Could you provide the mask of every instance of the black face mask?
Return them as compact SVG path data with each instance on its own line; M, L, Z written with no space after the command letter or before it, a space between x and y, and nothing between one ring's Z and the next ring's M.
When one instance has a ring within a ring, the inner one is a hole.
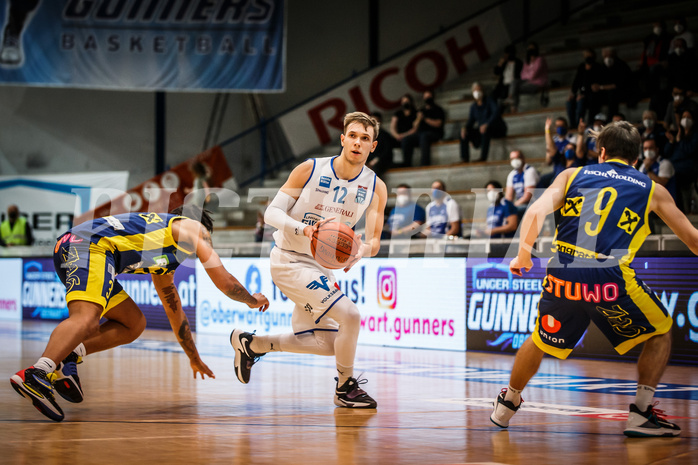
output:
M434 100L431 96L430 98L425 99L425 104L429 106L435 105L434 104Z
M402 106L403 109L406 110L410 110L412 107L410 103L404 103Z
M589 56L584 59L584 60L586 64L590 64L594 63L594 58L590 56Z
M535 57L539 54L534 50L530 49L531 50L527 50L526 55L528 58Z

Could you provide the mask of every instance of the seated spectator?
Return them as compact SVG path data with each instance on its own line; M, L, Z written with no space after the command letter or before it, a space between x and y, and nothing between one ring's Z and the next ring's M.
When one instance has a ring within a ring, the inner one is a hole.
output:
M645 110L642 115L642 124L638 129L643 141L650 139L655 140L657 146L662 150L666 144L667 140L665 135L665 131L662 125L658 122L656 113L651 110Z
M499 108L494 100L485 94L482 86L477 82L472 85L473 97L474 101L470 107L470 111L467 123L461 128L460 141L460 157L463 162L469 162L470 158L470 146L471 142L474 148L480 148L481 155L479 161L486 161L489 153L490 140L493 138L501 138L506 136L507 128L505 123L501 116Z
M672 162L661 155L659 146L657 146L655 139L647 139L643 141L643 158L638 170L647 175L655 182L665 187L676 201L677 196L675 175L675 171Z
M415 147L419 146L421 153L421 166L427 166L431 164L431 145L435 142L442 139L444 134L445 112L442 107L435 103L433 91L428 90L423 93L424 106L417 113L417 117L414 123L415 132L404 137L401 142L404 159L404 166L411 166L413 152Z
M641 96L646 97L650 97L658 92L662 78L663 78L668 56L668 51L671 39L667 32L663 21L657 21L652 24L652 32L643 39L643 49L641 55L641 64L638 73L638 82L640 89ZM659 113L658 109L654 109Z
M569 121L576 122L586 118L587 111L590 109L600 109L598 90L598 86L602 79L603 68L596 60L596 54L594 50L590 48L586 48L583 52L584 59L577 69L566 104L568 117Z
M432 201L426 206L426 224L425 235L429 237L456 237L461 236L461 218L460 209L456 201L447 193L445 184L441 180L437 180L432 183Z
M547 62L544 57L540 56L538 45L534 42L529 42L527 49L526 56L521 73L521 78L512 88L510 97L511 101L511 113L517 113L521 94L529 94L541 92L541 105L545 107L549 104L548 89L549 87Z
M569 132L566 118L558 117L555 121L555 134L551 134L552 118L547 117L545 125L546 159L545 164L554 168L551 172L541 175L538 187L543 188L547 188L558 174L568 167L568 163L572 162L576 158L576 153L577 137Z
M510 89L520 81L523 64L522 60L516 57L515 45L511 44L505 48L504 53L494 68L494 74L498 77L498 81L491 95L502 109L506 102L511 102L507 100L511 95Z
M625 103L632 106L636 105L637 97L634 95L632 83L632 72L628 64L617 56L616 51L613 47L604 47L602 51L603 63L601 77L598 84L592 84L592 91L598 93L598 99L594 99L598 106L589 108L590 115L596 115L604 104L608 106L608 113L612 115L618 113L619 103Z
M698 103L687 97L685 89L678 87L674 87L672 93L672 101L667 106L664 118L664 126L667 131L678 131L680 127L679 121L684 111L688 111L694 114L698 114Z
M579 122L577 133L576 156L583 161L582 165L593 164L598 163L598 153L596 145L596 134L601 131L601 130L607 121L606 115L602 113L598 113L594 118L594 120L592 128L587 128L586 124L582 121Z
M517 210L513 203L506 199L502 190L502 186L497 180L492 180L487 183L486 187L487 191L487 195L490 205L487 211L487 228L491 238L510 238L514 236L518 227L518 219Z
M0 225L0 246L6 247L15 246L28 246L33 245L34 239L31 226L26 217L21 215L17 205L9 205L7 211L7 217Z
M513 169L507 176L505 195L506 200L511 201L516 208L519 219L522 217L533 196L536 187L540 179L540 176L536 168L526 163L525 156L521 150L515 150L510 153L510 163Z
M676 176L677 198L677 203L682 212L686 214L692 213L691 204L691 200L695 190L695 184L698 177L698 135L695 130L694 125L694 115L697 114L687 110L682 112L678 133L675 137L669 130L666 134L668 141L664 151L666 158L670 159L674 166Z
M678 87L686 90L692 92L698 91L698 60L693 52L687 49L686 41L682 38L677 38L673 42L676 46L668 57L667 74L668 88Z
M384 232L383 238L394 238L398 239L405 238L410 238L411 236L422 237L419 233L421 227L425 222L426 218L424 209L411 199L411 187L404 183L397 186L395 207L391 211L386 223L389 228L389 232Z
M393 148L397 147L397 143L388 130L382 126L382 113L377 111L370 114L379 122L379 128L378 135L376 139L378 143L374 151L369 154L366 165L374 171L378 177L382 177L386 171L393 167Z
M401 108L394 113L391 119L390 129L390 133L397 143L401 144L404 138L416 132L415 122L417 115L417 110L412 95L408 94L404 94L401 98Z
M694 47L694 37L693 33L688 30L687 26L687 22L685 17L681 17L674 20L673 31L675 35L673 37L669 47L668 53L670 54L675 51L677 44L677 40L682 39L684 42L685 46L689 52L693 51Z

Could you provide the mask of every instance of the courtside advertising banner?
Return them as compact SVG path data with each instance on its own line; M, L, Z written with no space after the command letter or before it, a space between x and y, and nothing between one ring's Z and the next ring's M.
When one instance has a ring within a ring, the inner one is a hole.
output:
M285 83L285 0L255 0L240 2L215 0L6 0L0 19L5 31L3 48L0 52L0 82L12 84L130 90L213 90L274 92L284 91Z
M65 298L66 289L55 272L52 258L37 258L23 260L21 289L22 295L22 307L23 319L42 320L64 320L69 314Z
M342 270L334 270L338 286L347 298L357 304L361 314L360 343L391 346L455 350L465 350L465 287L465 258L429 258L397 259L372 258L362 260L347 273ZM224 266L252 293L261 292L270 300L270 308L263 313L226 297L215 287L201 265L197 263L197 332L227 335L236 327L262 335L292 332L291 320L294 304L274 284L271 278L268 258L223 258ZM308 287L314 284L298 282L299 286Z
M279 121L295 154L302 154L338 139L343 130L343 116L350 111L362 111L368 113L374 110L395 110L400 104L400 98L404 93L420 94L427 90L437 88L444 83L467 73L470 67L485 61L511 42L499 8L494 8L472 20L462 24L380 66L358 75L347 82L334 88L283 116Z
M467 349L508 353L514 353L535 328L538 302L540 298L547 259L533 259L534 267L521 277L511 274L508 269L509 259L493 258L469 258L468 262L467 279ZM633 265L638 277L657 295L673 318L671 364L698 364L698 277L698 257L673 257L669 258L651 257L634 259ZM575 348L571 356L608 359L634 359L639 353L641 346L635 348L623 357L619 355L593 323ZM604 292L603 285L597 289L588 289L588 299L595 299Z
M13 320L18 321L22 319L22 304L21 300L22 290L22 258L9 258L7 259L0 259L0 295L0 320Z
M28 222L31 227L35 241L34 245L45 246L53 246L58 236L72 227L74 217L94 207L96 202L104 195L114 196L123 194L126 190L129 171L116 171L114 172L69 173L50 175L18 176L0 176L0 204L4 208L12 204L17 205L21 214L27 217ZM1 212L0 218L4 219L6 212Z

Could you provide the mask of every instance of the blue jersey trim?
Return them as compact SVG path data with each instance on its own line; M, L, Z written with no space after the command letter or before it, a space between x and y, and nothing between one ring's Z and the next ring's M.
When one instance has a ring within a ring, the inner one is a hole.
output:
M341 298L346 297L344 296L346 295L342 294L334 301L332 303L315 322L315 324L318 324L320 321L330 310Z
M322 328L317 328L313 329L297 332L293 334L297 336L304 334L313 333L316 331L336 332L338 332L338 329Z
M340 180L340 179L337 175L335 170L334 169L333 163L336 158L338 158L338 156L334 156L330 162L330 166L332 171L335 178L335 179ZM351 179L347 180L348 182L352 182L359 178L363 172L364 166L357 176Z
M316 164L316 160L317 159L313 158L309 160L312 160L313 162L313 167L311 171L310 175L303 186L304 189L305 187L312 178L315 168Z

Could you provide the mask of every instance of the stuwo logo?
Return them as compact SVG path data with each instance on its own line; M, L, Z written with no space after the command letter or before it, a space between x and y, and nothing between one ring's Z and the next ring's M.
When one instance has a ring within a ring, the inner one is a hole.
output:
M316 280L313 281L306 286L307 289L313 290L320 289L320 288L326 291L329 291L328 278L325 276L321 276L319 282Z
M541 325L544 330L548 333L554 334L559 331L561 327L561 323L557 320L551 315L546 315L541 318Z
M391 309L395 309L397 301L397 276L395 268L391 267L379 267L377 274L377 283L378 287L377 292L377 299L379 306Z

